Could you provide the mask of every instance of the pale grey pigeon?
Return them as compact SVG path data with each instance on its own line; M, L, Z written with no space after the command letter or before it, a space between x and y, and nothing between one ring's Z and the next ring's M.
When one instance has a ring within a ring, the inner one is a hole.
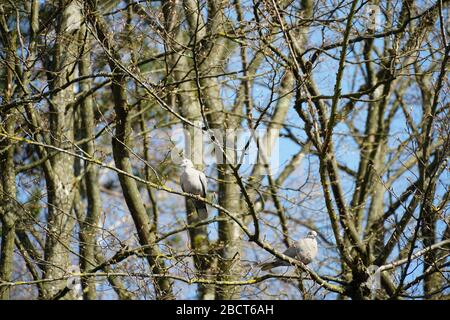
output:
M317 255L318 247L316 238L317 234L315 231L310 231L305 238L303 238L296 242L296 244L283 252L283 254L292 258L300 261L306 265L310 263ZM281 266L291 266L288 262L276 258L275 260L270 262L264 263L260 265L262 271L264 271Z
M181 187L184 192L200 196L206 198L207 185L207 181L206 177L204 173L200 171L195 169L191 160L185 158L182 161L181 166L185 168L181 175L180 180ZM193 202L198 214L199 218L203 220L207 218L208 216L206 205L203 201L193 199Z

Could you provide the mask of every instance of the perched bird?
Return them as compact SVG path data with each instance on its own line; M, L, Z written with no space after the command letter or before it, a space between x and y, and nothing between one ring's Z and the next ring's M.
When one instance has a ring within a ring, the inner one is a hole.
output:
M181 175L180 180L181 187L184 192L200 196L206 199L207 181L206 177L204 173L200 171L195 169L193 164L191 160L185 158L182 161L181 166L185 168ZM206 204L202 201L193 199L193 202L198 214L199 218L203 220L207 218L208 214Z
M300 261L306 265L310 263L317 255L318 247L316 239L317 233L314 231L310 231L305 238L300 239L295 245L289 248L283 252L283 254L292 258ZM270 262L264 263L260 265L262 271L264 271L281 266L291 266L288 262L276 258L275 260Z

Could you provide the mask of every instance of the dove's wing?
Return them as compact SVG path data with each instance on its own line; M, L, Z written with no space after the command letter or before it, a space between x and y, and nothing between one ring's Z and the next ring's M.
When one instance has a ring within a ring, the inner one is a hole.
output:
M299 252L299 248L295 246L291 246L293 247L290 247L283 252L283 254L290 257L294 259L297 259L297 256Z
M180 177L180 182L181 188L183 192L188 192L186 187L185 184L187 180L186 176L186 172L183 172Z
M199 171L199 178L202 188L202 192L201 196L205 198L206 197L207 187L207 181L206 177L204 173Z
M191 170L185 170L182 174L180 178L180 183L183 191L189 193L197 195L202 195L203 188L202 183L200 177L199 177L201 172L198 171L193 169L189 169Z
M286 261L277 258L271 262L263 264L262 266L262 270L269 270L269 269L281 266L291 266L289 265L291 264ZM295 246L290 247L283 252L283 254L291 258L295 259L299 259L299 254L301 254L301 249L299 248L295 245Z

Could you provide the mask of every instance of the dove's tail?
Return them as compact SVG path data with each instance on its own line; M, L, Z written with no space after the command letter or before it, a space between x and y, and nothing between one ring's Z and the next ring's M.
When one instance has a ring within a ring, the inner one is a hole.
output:
M266 271L276 267L278 267L282 265L279 261L273 261L271 262L263 263L259 265L262 271Z
M208 213L206 205L203 201L194 201L195 207L197 211L198 217L202 220L206 219L208 217Z

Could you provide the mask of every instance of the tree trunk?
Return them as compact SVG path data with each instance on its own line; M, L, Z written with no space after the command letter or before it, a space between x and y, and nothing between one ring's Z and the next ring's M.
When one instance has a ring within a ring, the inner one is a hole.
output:
M97 241L97 227L101 212L102 206L98 181L98 168L86 161L84 165L85 172L85 182L87 201L87 211L85 220L81 222L80 229L80 269L83 273L93 267L92 262L95 262L95 249ZM88 96L82 102L80 111L81 125L81 139L90 139L81 146L87 155L94 157L95 149L94 138L95 134L94 113L94 109L92 97ZM90 67L91 37L87 32L86 27L83 25L80 30L80 46L84 46L85 53L81 57L79 64L79 72L80 76L87 76L93 72ZM96 299L95 277L82 278L83 295L85 299L92 300ZM86 79L80 82L80 90L82 94L88 92L91 88L90 79ZM84 38L86 40L83 44Z
M14 160L14 151L15 145L11 140L6 137L0 137L0 219L2 224L1 235L0 262L0 280L7 282L12 280L15 233L15 222L17 218L16 189L16 176ZM9 102L13 93L13 71L15 67L16 31L12 31L7 34L2 34L6 40L9 47L6 53L5 63L7 64L6 73L6 79L4 88L3 99L4 102ZM1 126L0 131L9 136L15 136L16 113L14 109L3 113L0 108L0 122ZM9 294L10 288L8 286L0 288L0 299L5 300L9 299Z

